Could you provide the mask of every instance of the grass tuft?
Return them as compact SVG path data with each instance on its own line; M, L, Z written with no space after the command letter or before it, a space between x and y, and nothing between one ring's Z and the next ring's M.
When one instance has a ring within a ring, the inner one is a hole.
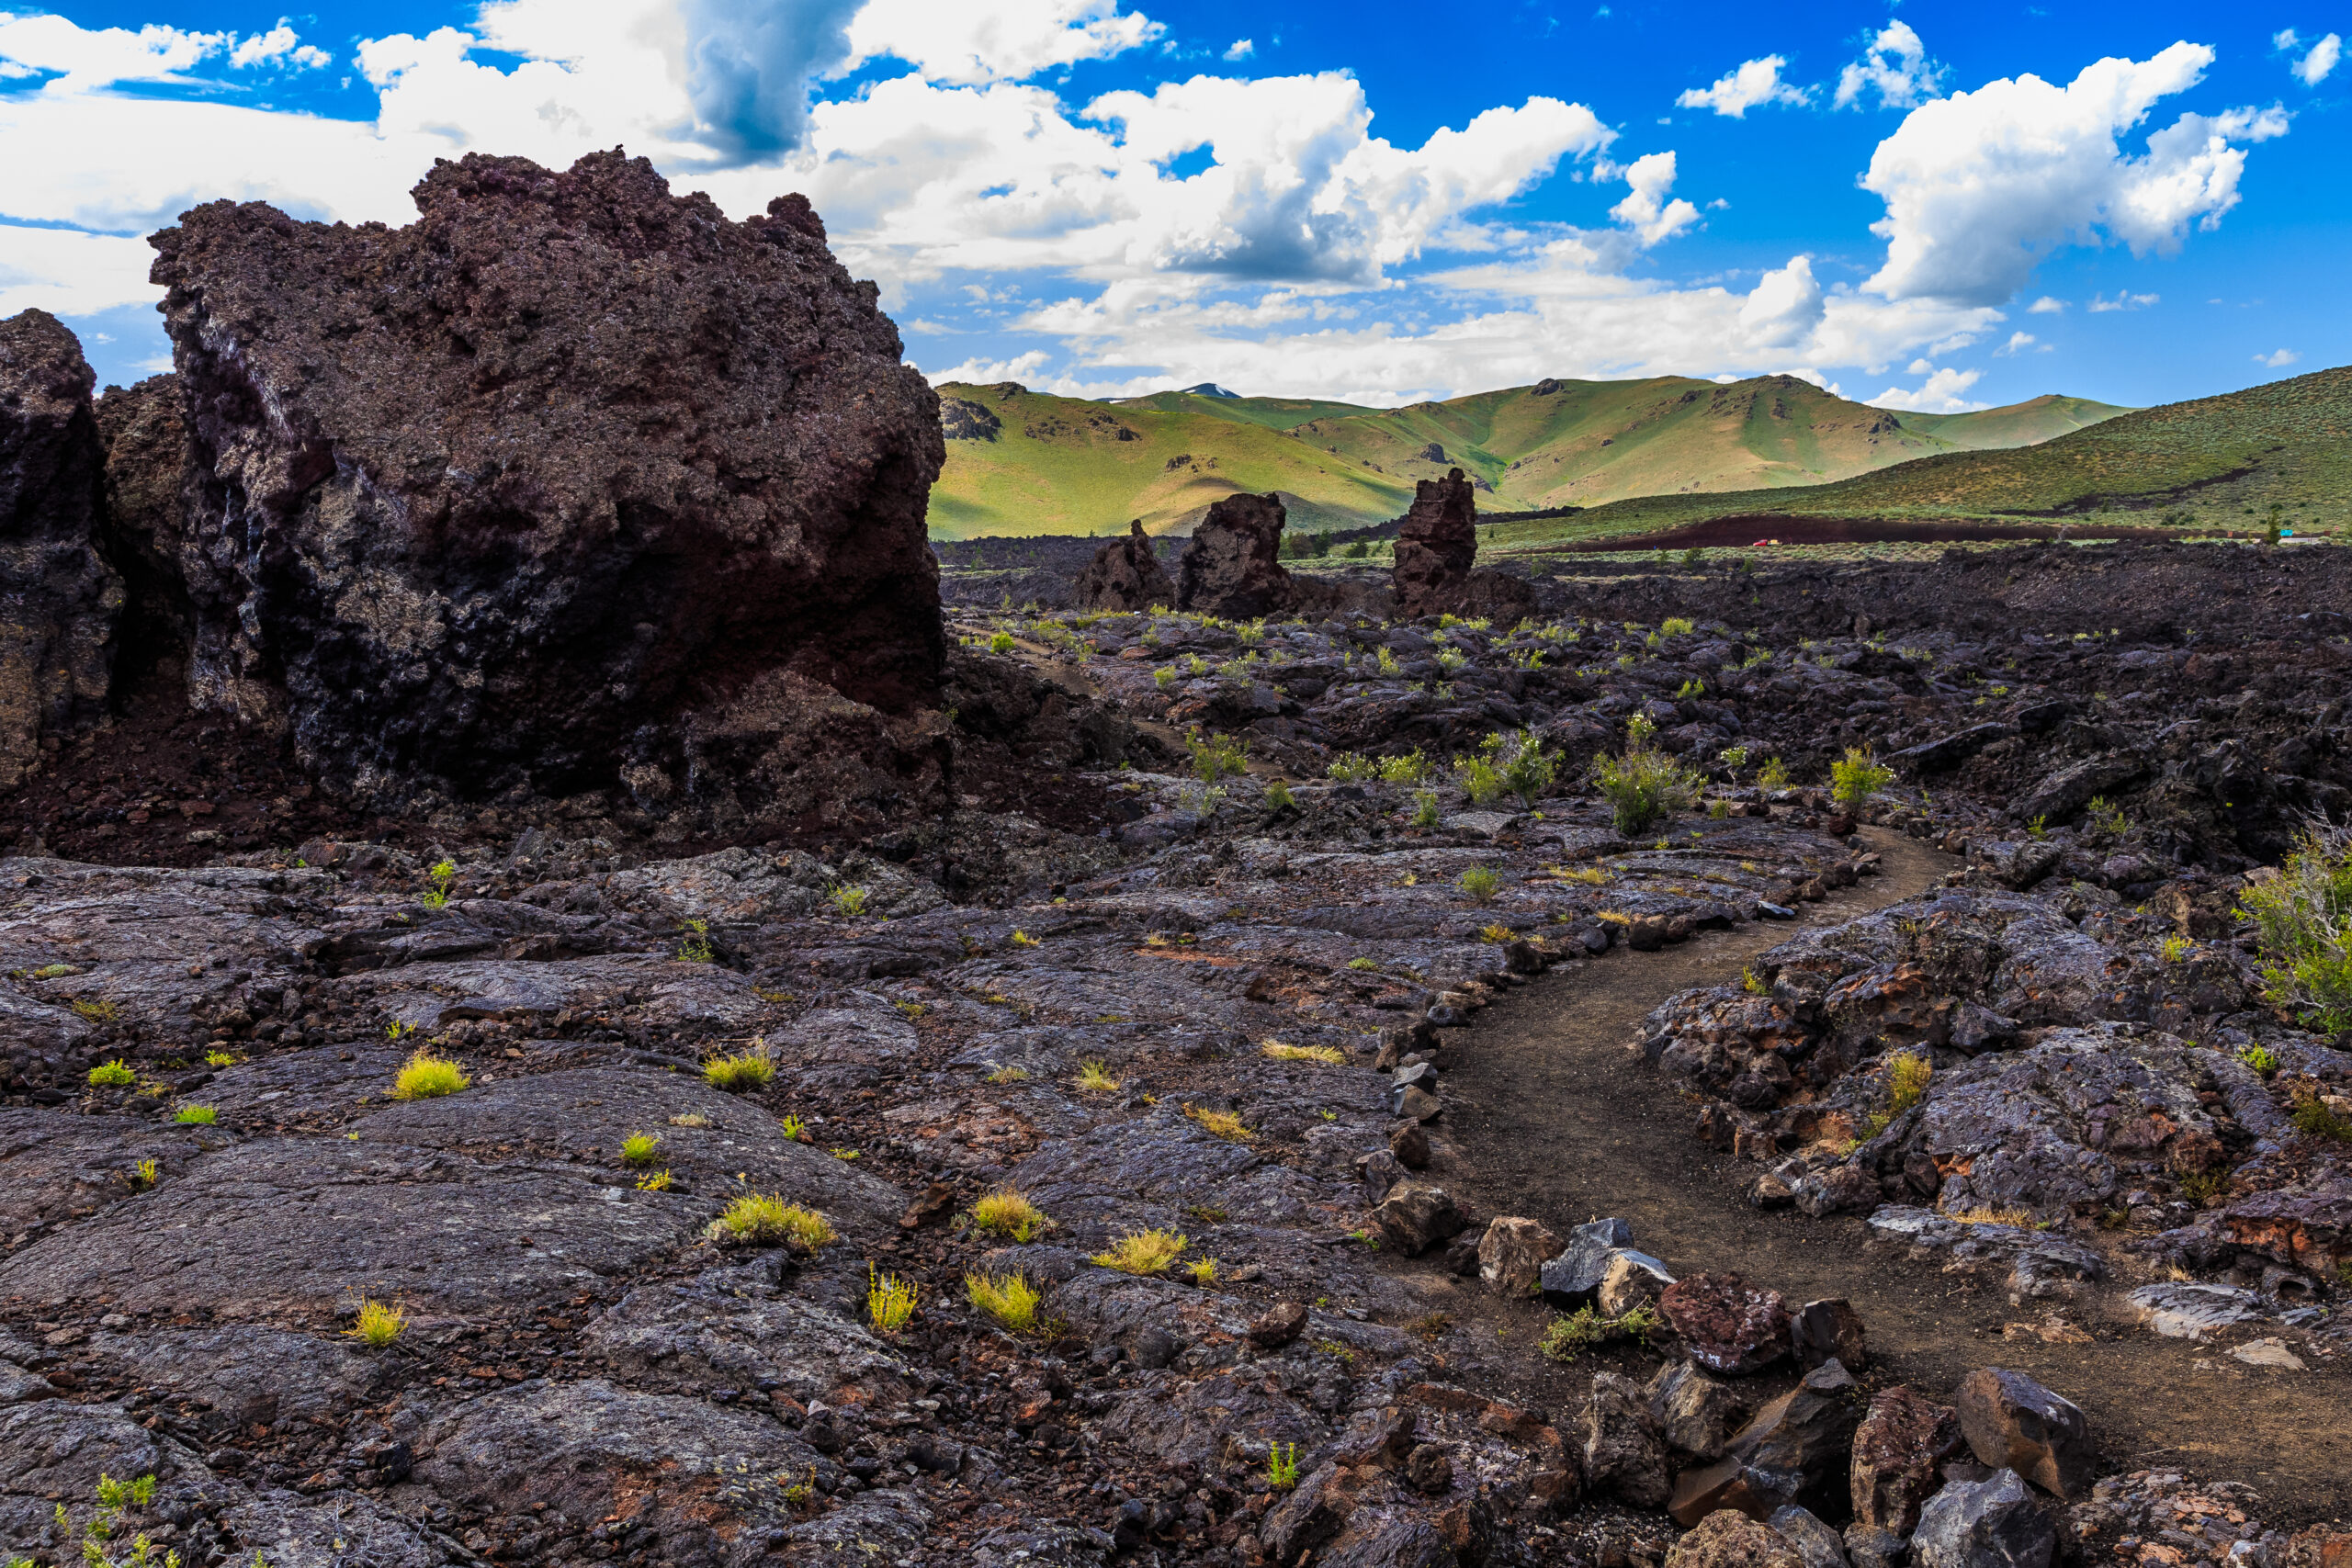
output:
M912 1315L918 1302L918 1286L913 1282L888 1273L877 1274L869 1262L868 1275L867 1310L870 1325L877 1332L887 1335L898 1332Z
M658 1155L662 1140L659 1136L647 1133L639 1132L625 1136L620 1152L622 1162L633 1168L642 1168L650 1166Z
M129 1087L136 1082L137 1075L128 1063L120 1059L112 1059L88 1070L87 1080L92 1087Z
M1123 1080L1110 1073L1104 1061L1099 1058L1085 1060L1076 1081L1080 1089L1091 1092L1116 1092L1122 1086Z
M1001 1187L980 1196L970 1212L970 1223L975 1229L1024 1244L1052 1227L1052 1222L1035 1203L1012 1187Z
M421 1047L413 1055L397 1074L391 1098L403 1101L439 1097L458 1092L470 1086L471 1078L457 1063L433 1055L430 1047Z
M389 1303L368 1298L362 1300L355 1326L345 1333L372 1348L385 1348L398 1338L408 1322L408 1314L396 1303Z
M774 1079L776 1066L763 1039L756 1039L751 1050L713 1057L704 1064L704 1077L713 1087L730 1093L743 1093L763 1088Z
M1235 1113L1187 1107L1186 1115L1210 1133L1228 1142L1247 1142L1254 1139L1254 1134Z
M1004 1328L1014 1333L1031 1333L1037 1327L1037 1314L1043 1294L1018 1271L1006 1275L967 1274L964 1283L968 1303Z
M217 1110L213 1107L189 1103L179 1108L175 1116L175 1122L180 1124L201 1125L212 1125L217 1123Z
M786 1245L796 1251L813 1253L839 1238L825 1215L771 1195L747 1193L737 1196L706 1231L710 1239L723 1246Z
M1164 1273L1181 1255L1189 1241L1186 1235L1155 1228L1125 1234L1104 1252L1093 1256L1091 1260L1100 1266L1138 1276L1155 1276Z
M1292 1044L1270 1038L1261 1042L1261 1051L1266 1056L1274 1060L1306 1062L1334 1066L1343 1065L1346 1059L1341 1052L1331 1046L1305 1046Z

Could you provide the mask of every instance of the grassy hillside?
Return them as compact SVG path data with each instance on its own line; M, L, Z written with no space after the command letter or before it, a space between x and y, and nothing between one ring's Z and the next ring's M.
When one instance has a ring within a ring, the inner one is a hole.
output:
M1570 541L1667 530L1717 518L1741 515L1998 522L2070 520L2172 526L2197 535L2267 524L2272 507L2306 532L2352 525L2352 367L2338 367L2228 394L2124 413L2033 446L1931 457L1883 471L1801 490L1759 488L1705 495L1655 495L1619 502L1566 519L1500 526L1498 544Z
M1460 466L1479 486L1482 511L1596 505L1626 497L1814 486L1925 457L2044 440L2121 412L2080 399L2044 397L2010 408L1953 417L1903 414L1852 403L1791 377L1721 384L1676 377L1619 382L1555 381L1388 411L1313 400L1222 398L1174 391L1108 403L1057 398L1010 384L944 386L949 460L931 500L933 536L1118 532L1138 516L1153 533L1187 530L1211 502L1238 490L1283 493L1295 527L1353 527L1394 518L1409 503L1414 483Z

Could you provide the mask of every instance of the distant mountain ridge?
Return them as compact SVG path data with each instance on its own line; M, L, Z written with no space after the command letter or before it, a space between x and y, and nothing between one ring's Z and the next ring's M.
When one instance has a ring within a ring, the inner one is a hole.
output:
M1852 402L1792 376L1720 383L1674 376L1625 381L1544 380L1532 385L1386 411L1325 400L1241 397L1212 383L1105 402L1055 397L1012 383L941 385L948 462L931 497L933 536L1115 533L1138 517L1152 533L1184 532L1215 500L1238 491L1281 492L1296 528L1356 528L1398 516L1410 502L1415 482L1461 467L1477 486L1482 512L1591 506L1633 497L1820 485L1924 457L2037 444L2128 411L2057 394L1970 414L1903 413Z

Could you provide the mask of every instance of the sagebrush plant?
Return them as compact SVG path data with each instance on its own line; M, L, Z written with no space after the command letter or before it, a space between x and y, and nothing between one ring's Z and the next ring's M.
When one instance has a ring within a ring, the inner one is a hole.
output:
M471 1078L458 1063L435 1055L430 1044L417 1049L397 1073L390 1098L403 1101L439 1097L461 1091L470 1086Z
M1009 632L999 630L990 637L988 646L989 652L996 654L1010 654L1015 649L1015 640Z
M406 1310L397 1303L362 1298L354 1326L345 1333L373 1348L382 1348L396 1341L406 1325L409 1317Z
M1440 825L1442 815L1438 795L1434 790L1422 790L1416 793L1414 808L1410 820L1413 827L1424 830L1433 829Z
M1138 1276L1155 1276L1165 1272L1179 1258L1189 1242L1184 1235L1154 1228L1125 1234L1114 1242L1106 1251L1093 1256L1091 1260L1098 1265Z
M2275 876L2245 888L2239 914L2256 922L2264 963L2261 973L2268 1000L2293 1010L2306 1026L2332 1033L2352 1029L2352 827L2322 822L2308 826Z
M1477 866L1465 869L1458 879L1458 885L1463 892L1471 898L1481 903L1488 902L1497 896L1500 880L1498 874L1489 867Z
M1368 782L1378 776L1380 764L1374 760L1359 753L1343 753L1326 767L1327 776L1336 782L1343 784L1360 784Z
M1382 782L1396 784L1419 784L1431 773L1431 763L1420 749L1416 748L1410 751L1381 760L1378 764L1378 774Z
M748 1049L710 1058L705 1062L703 1071L707 1083L725 1092L741 1093L765 1087L775 1077L775 1062L760 1037Z
M968 1215L973 1230L1001 1236L1018 1244L1025 1244L1052 1228L1052 1221L1032 1200L1013 1187L999 1187L977 1199Z
M1267 785L1264 795L1264 805L1269 811L1279 811L1294 807L1297 804L1287 783L1277 778Z
M1002 1275L967 1274L965 1283L967 1302L1004 1328L1014 1333L1032 1333L1038 1325L1037 1313L1043 1294L1019 1271Z
M1781 757L1774 756L1767 759L1759 770L1758 777L1758 786L1767 790L1785 789L1790 782L1790 773Z
M1191 767L1195 778L1204 784L1214 784L1226 776L1242 776L1247 773L1245 742L1230 735L1193 736L1187 739Z
M1600 755L1591 765L1594 788L1611 807L1613 826L1619 833L1638 834L1694 803L1704 782L1701 775L1678 760L1650 747L1649 739L1655 728L1638 716L1629 725L1626 750L1619 756Z
M725 1246L786 1245L794 1250L811 1253L838 1239L838 1235L822 1213L767 1194L745 1193L736 1196L707 1229L710 1240Z
M1836 804L1848 815L1859 814L1871 797L1894 780L1894 770L1879 762L1868 748L1849 748L1842 758L1831 763L1831 794Z
M913 1281L888 1273L879 1273L868 1263L867 1313L870 1325L878 1333L891 1335L901 1329L913 1314L918 1303L918 1287Z

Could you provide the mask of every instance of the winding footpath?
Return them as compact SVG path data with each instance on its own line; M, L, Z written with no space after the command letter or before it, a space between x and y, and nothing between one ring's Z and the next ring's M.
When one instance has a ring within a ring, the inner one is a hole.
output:
M1442 1169L1479 1214L1529 1214L1558 1231L1598 1215L1623 1216L1638 1247L1663 1258L1674 1272L1734 1271L1797 1301L1845 1297L1868 1325L1872 1383L1902 1382L1941 1397L1970 1370L1991 1363L2024 1371L2082 1406L2110 1465L2128 1470L2158 1465L2255 1486L2278 1521L2336 1514L2352 1488L2352 1373L2324 1364L2299 1372L2248 1368L2207 1347L2157 1337L2137 1323L2124 1295L2145 1277L2101 1236L2082 1236L2109 1256L2109 1278L2065 1314L2087 1342L2048 1342L2048 1303L2011 1301L2004 1270L1944 1269L1871 1241L1860 1218L1815 1219L1752 1209L1744 1194L1758 1168L1712 1149L1692 1135L1697 1107L1626 1048L1641 1018L1675 991L1736 981L1750 958L1790 936L1790 928L1743 924L1650 955L1619 950L1556 982L1526 987L1488 1009L1445 1077L1449 1130ZM1846 921L1932 888L1952 862L1917 840L1871 829L1885 872L1807 909L1811 926Z

